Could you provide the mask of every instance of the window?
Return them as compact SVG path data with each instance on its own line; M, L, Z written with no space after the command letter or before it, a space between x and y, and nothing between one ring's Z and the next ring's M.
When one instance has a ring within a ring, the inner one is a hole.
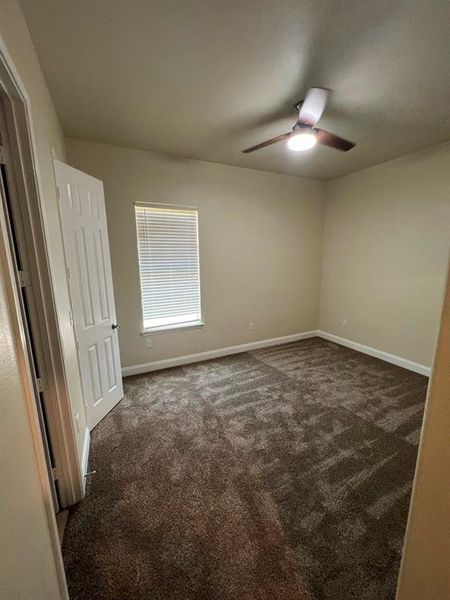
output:
M181 327L201 325L201 309L198 241L198 210L180 207L176 208L143 204L135 206L140 274L144 332Z

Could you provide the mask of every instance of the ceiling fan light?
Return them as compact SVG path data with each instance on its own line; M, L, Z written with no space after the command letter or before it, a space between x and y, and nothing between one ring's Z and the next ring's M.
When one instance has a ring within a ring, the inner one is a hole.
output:
M288 148L293 151L303 151L308 150L312 148L316 145L317 141L315 133L308 131L303 131L292 135L288 138L287 143Z

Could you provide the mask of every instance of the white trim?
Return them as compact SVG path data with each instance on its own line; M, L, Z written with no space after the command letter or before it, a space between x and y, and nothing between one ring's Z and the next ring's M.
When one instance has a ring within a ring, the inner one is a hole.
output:
M10 156L14 155L11 166L12 178L22 200L23 215L32 231L27 248L33 248L36 258L32 275L33 289L38 297L39 328L44 339L47 395L51 396L52 408L48 415L52 429L55 454L59 462L57 466L60 477L59 486L61 506L66 506L78 501L83 497L81 472L77 454L76 441L65 372L63 356L46 240L46 228L41 198L42 184L38 165L30 99L4 41L0 35L0 89L8 132L7 137ZM41 494L45 508L61 599L69 600L58 532L56 522L35 399L30 386L30 371L23 327L17 297L16 283L11 265L4 265L4 253L1 258L10 308L10 315L16 349L20 362L28 415L34 443L34 455L41 485ZM0 238L0 255L5 248Z
M27 92L4 42L0 35L0 92L4 101L3 105L8 132L7 136L11 161L11 171L16 189L16 198L20 198L22 218L27 230L26 253L32 267L31 278L40 336L44 361L48 402L48 423L60 477L58 484L61 508L64 508L81 500L83 496L82 490L83 480L77 452L76 437L71 411L68 386L65 374L64 361L48 253L45 221L41 197L41 180L38 166L36 144L34 138L31 105Z
M274 338L236 345L199 353L177 357L136 365L125 367L122 368L122 376L126 376L139 374L167 368L203 361L262 348L283 344L309 338L317 337L317 330L310 331Z
M133 204L134 206L143 207L154 207L159 208L178 209L182 209L194 211L198 211L200 207L181 204L158 203L152 202L138 201L134 201Z
M404 358L396 356L374 348L319 330L310 331L248 343L182 356L130 366L121 368L124 377L178 366L203 361L271 346L279 345L308 338L319 337L398 366L426 376L430 376L431 368Z
M177 332L187 330L202 328L206 323L202 320L193 321L184 323L180 323L145 329L141 333L142 336L149 336L164 333Z
M8 312L24 397L25 406L32 438L35 464L40 484L40 497L44 506L45 515L59 588L61 600L69 600L59 538L54 511L55 507L53 502L38 413L33 385L32 371L29 361L24 324L22 319L14 265L7 233L6 220L2 203L0 203L0 271L3 278ZM14 124L14 140L8 138L8 142L16 143L16 138L25 141L21 134L30 133L23 131L25 113L19 111L28 107L17 86L20 82L11 59L0 36L0 97L4 104L5 117L9 118L11 113L18 119ZM30 185L29 191L30 195L35 191L33 184L34 171L30 182L28 178L31 172L21 172L30 167L28 152L32 150L26 143L19 153L14 152L14 168L11 179L17 184L16 177L19 172Z
M90 444L90 432L88 428L86 428L85 433L83 445L82 455L82 459L81 463L83 478L84 478L83 491L85 492L86 479L86 475L88 471L88 464Z
M404 358L396 356L356 342L319 330L317 332L317 336L329 341L331 341L357 351L385 361L390 363L421 374L427 376L429 376L431 372L431 368Z

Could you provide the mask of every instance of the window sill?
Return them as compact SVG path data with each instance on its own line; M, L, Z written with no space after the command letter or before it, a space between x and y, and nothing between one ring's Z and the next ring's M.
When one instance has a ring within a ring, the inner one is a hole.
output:
M202 328L205 324L204 321L197 321L189 323L169 325L158 327L150 328L142 331L141 334L143 336L147 336L164 333L177 332L187 330Z

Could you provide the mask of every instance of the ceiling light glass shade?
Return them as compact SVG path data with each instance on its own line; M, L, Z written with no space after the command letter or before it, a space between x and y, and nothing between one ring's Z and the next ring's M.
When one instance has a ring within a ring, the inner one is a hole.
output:
M316 145L317 141L315 133L308 131L301 131L294 134L288 138L287 143L288 148L293 151L304 151L312 148Z

